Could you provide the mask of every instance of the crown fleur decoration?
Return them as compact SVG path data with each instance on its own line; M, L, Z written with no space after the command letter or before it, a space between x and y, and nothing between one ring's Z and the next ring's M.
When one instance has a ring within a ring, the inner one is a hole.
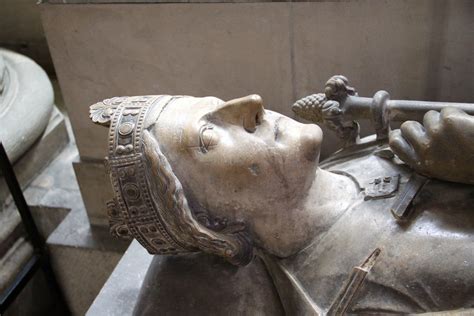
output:
M114 113L118 106L124 102L129 97L113 97L115 98L110 98L94 104L90 106L89 111L90 115L89 116L94 123L105 126L110 126L110 121Z

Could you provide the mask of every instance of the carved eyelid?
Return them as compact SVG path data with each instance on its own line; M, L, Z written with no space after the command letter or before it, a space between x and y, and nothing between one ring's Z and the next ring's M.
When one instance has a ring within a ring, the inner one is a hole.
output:
M202 153L206 153L209 151L210 145L211 142L206 142L204 138L204 132L209 130L213 130L214 128L214 126L208 123L203 125L202 125L199 130L199 146L200 150Z

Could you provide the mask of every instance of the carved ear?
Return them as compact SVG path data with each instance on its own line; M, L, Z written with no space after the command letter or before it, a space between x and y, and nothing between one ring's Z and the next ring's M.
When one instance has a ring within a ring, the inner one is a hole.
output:
M106 99L100 102L94 104L89 107L89 111L91 120L96 124L108 127L110 126L110 121L114 113L117 108L127 97L115 97L110 99Z
M177 241L189 249L198 249L204 252L214 254L223 257L230 262L237 265L245 265L249 263L253 256L253 247L242 223L236 223L219 232L214 231L201 224L193 215L183 191L182 185L173 172L170 164L167 159L161 151L158 143L148 130L144 130L142 138L144 147L144 153L151 171L147 178L149 183L152 199L161 216L166 223L166 228Z

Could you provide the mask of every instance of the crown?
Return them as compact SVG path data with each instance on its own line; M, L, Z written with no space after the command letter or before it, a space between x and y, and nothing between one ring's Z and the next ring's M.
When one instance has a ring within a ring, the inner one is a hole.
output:
M143 156L143 144L141 140L146 115L150 107L166 96L141 96L137 97L115 97L95 104L90 107L90 116L93 122L105 126L109 126L109 153L105 163L111 179L115 198L107 203L111 234L124 238L135 237L151 254L166 254L193 251L183 245L167 231L165 220L152 202L152 197L146 177L146 162Z

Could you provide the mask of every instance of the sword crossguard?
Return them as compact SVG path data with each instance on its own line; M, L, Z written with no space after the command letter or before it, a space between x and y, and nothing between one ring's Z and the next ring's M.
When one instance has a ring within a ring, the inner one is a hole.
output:
M388 139L389 134L390 130L390 121L388 101L390 100L390 96L388 92L382 90L377 92L372 99L371 108L372 119L374 126L377 140L384 140Z

